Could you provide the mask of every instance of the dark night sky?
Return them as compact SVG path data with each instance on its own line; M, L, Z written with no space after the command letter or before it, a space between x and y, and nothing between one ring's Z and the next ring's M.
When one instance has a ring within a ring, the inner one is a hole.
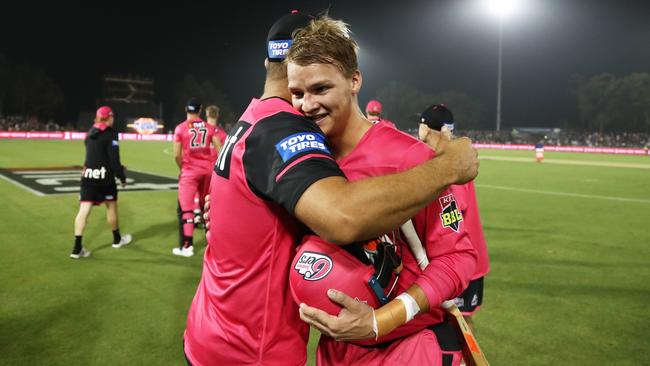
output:
M35 5L26 0L10 9L3 9L0 16L0 49L14 65L25 62L34 67L43 67L63 90L66 100L66 118L75 119L78 110L94 110L96 98L100 96L102 75L132 73L154 78L158 99L171 106L174 86L188 73L209 80L228 95L234 108L242 111L251 97L259 95L263 84L263 63L266 32L276 18L294 8L314 13L330 7L330 15L347 21L361 47L360 59L364 82L360 102L363 106L380 88L392 80L408 83L426 92L458 90L477 97L486 107L485 122L494 122L497 72L497 21L481 13L478 0L330 1L282 1L186 2L181 5L137 5L133 2L103 2L99 5ZM504 34L503 97L503 126L554 126L557 121L571 117L574 109L566 95L569 75L578 72L587 76L609 71L620 76L635 72L650 72L650 1L554 0L528 0L529 7L506 24Z

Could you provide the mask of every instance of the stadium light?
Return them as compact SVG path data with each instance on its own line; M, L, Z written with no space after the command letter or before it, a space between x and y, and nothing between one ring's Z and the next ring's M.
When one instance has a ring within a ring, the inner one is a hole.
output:
M511 17L515 15L520 11L521 7L521 1L515 0L485 0L489 12L500 20L506 19Z
M501 110L502 88L502 54L503 24L505 20L512 17L521 10L521 1L517 0L485 0L485 4L490 14L497 18L498 22L498 74L497 97L496 131L499 132L501 124Z

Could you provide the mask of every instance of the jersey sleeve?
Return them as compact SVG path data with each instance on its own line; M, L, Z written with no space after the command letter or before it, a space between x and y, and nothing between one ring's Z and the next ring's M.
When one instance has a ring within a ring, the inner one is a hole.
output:
M484 235L480 218L479 209L473 181L462 185L454 185L450 187L454 193L461 201L460 208L472 245L477 251L477 264L475 273L472 279L476 279L485 276L489 271L489 260L486 241Z
M247 181L254 193L264 199L272 201L281 205L289 212L293 214L297 202L307 188L316 181L331 176L345 176L332 157L331 151L320 128L311 121L300 116L287 112L282 112L261 120L256 124L246 140L246 150L243 157L243 162Z
M415 283L421 287L427 296L431 309L438 308L442 301L454 298L466 288L473 276L477 260L477 254L471 242L461 211L463 197L457 197L453 194L451 189L447 189L413 218L414 225L418 236L427 253L429 264L416 279ZM435 152L425 145L417 143L405 152L402 165L402 171L411 168L435 156Z
M123 166L122 166L120 157L119 148L119 136L117 132L111 130L110 137L110 141L108 144L108 150L107 152L112 171L113 171L115 176L122 182L126 182L126 179Z
M181 143L182 143L182 125L177 125L174 131L174 142Z
M450 190L446 190L433 202L423 210L413 219L419 237L424 239L422 242L426 249L429 264L415 281L425 292L431 308L437 307L444 301L454 298L465 289L474 275L477 259L477 253L471 242L456 198Z

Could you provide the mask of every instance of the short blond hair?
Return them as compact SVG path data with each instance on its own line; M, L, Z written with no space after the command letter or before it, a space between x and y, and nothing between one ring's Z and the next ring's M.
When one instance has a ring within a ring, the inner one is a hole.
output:
M333 19L328 17L324 17L310 21L309 25L298 30L294 36L292 45L287 56L287 62L291 62L301 66L307 66L313 64L331 64L341 71L345 77L350 78L358 69L358 61L357 57L358 45L350 36L347 24L342 21Z
M206 108L206 116L209 118L213 118L217 119L219 116L219 114L220 110L218 106L215 105L211 105Z

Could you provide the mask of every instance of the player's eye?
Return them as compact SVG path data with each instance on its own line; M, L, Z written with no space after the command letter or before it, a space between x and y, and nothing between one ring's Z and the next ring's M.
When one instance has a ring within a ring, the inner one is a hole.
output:
M329 88L330 87L322 85L324 86L319 86L315 88L314 92L316 93L314 94L323 94L329 90Z
M300 91L291 91L292 96L297 99L301 99L303 97L304 93Z

